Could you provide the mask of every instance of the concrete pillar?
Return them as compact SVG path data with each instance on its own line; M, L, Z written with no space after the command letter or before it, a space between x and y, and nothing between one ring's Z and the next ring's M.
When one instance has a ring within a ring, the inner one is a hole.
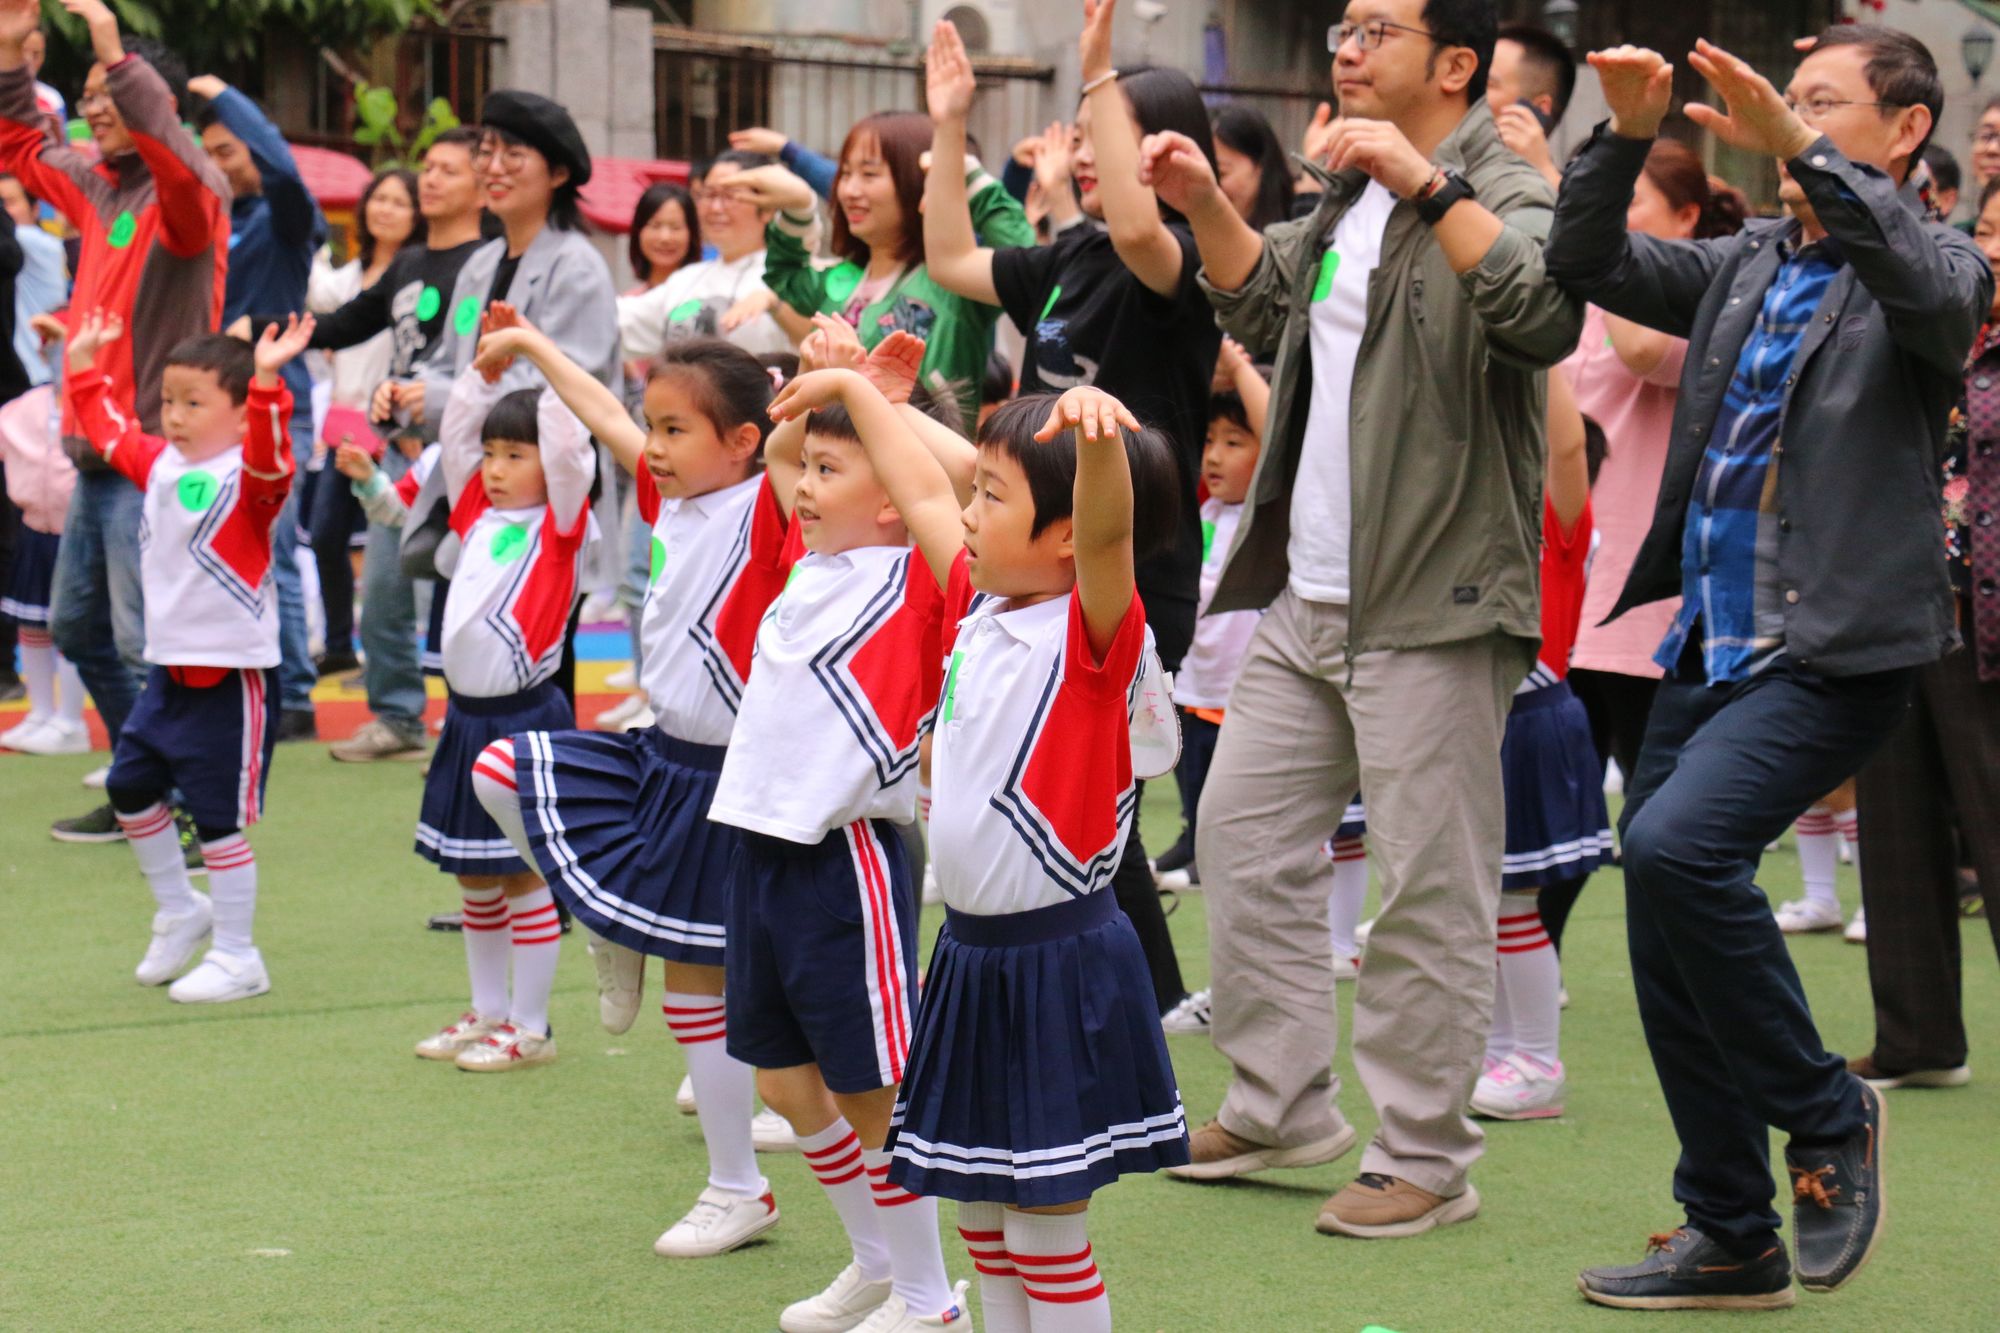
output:
M550 6L543 0L508 0L493 7L492 20L496 34L506 40L495 55L493 75L495 88L513 88L553 95L555 54ZM477 116L478 108L460 109L469 120Z
M610 9L609 151L614 155L650 159L657 154L655 127L656 88L651 13L641 8L621 6Z
M553 0L550 9L553 25L554 67L554 90L550 95L566 106L592 154L610 151L610 107L612 92L611 7L607 0Z

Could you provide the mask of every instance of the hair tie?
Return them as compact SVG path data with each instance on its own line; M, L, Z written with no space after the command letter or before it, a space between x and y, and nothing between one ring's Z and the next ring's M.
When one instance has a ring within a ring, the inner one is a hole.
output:
M775 365L766 367L767 373L772 383L774 391L780 391L784 388L786 380L783 369Z

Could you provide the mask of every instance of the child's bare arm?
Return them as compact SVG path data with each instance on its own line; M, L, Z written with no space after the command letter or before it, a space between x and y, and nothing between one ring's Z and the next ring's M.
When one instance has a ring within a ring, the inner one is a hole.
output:
M1036 438L1047 442L1063 430L1075 431L1077 463L1073 508L1073 550L1077 593L1092 651L1101 662L1110 649L1134 597L1133 504L1131 473L1121 429L1139 431L1140 423L1118 400L1093 387L1078 387L1063 393Z
M1232 386L1244 405L1246 419L1251 432L1261 440L1268 412L1270 386L1252 362L1246 350L1235 339L1224 336L1220 358L1228 373Z
M518 356L534 364L551 387L594 437L605 444L621 467L635 476L640 467L646 434L636 425L617 395L555 345L545 334L524 322L490 332L480 339L473 364L483 370L503 366Z

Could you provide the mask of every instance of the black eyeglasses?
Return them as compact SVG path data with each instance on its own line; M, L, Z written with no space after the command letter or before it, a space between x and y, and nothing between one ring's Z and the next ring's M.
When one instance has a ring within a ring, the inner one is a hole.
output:
M1356 39L1361 50L1370 51L1379 48L1390 31L1406 32L1435 39L1430 31L1377 18L1360 23L1344 22L1330 26L1327 37L1329 53L1337 53L1350 38Z
M1897 109L1907 104L1891 101L1863 101L1838 99L1823 95L1814 95L1804 99L1784 98L1786 106L1806 122L1818 122L1839 107L1864 107L1880 109Z

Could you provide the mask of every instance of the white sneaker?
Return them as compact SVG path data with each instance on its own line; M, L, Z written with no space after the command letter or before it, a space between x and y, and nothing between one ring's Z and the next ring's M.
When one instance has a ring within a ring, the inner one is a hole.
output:
M1844 920L1838 904L1827 904L1811 898L1784 902L1774 913L1779 929L1785 934L1826 932L1842 928Z
M1354 940L1357 948L1365 950L1374 922L1372 918L1357 925L1354 932Z
M454 1060L458 1068L468 1072L505 1072L554 1061L558 1052L552 1036L521 1031L509 1022L498 1025L483 1039L461 1051Z
M913 1333L917 1330L962 1326L970 1330L971 1322L965 1299L969 1284L962 1280L951 1291L951 1305L937 1315L919 1316L909 1311L902 1298L893 1294L873 1311L866 1320L856 1326L857 1333Z
M1191 873L1185 868L1156 873L1155 879L1157 888L1163 891L1180 892L1189 891L1193 886Z
M10 743L9 747L23 753L46 756L79 754L88 753L91 747L87 728L83 723L52 716L44 720L37 730Z
M85 774L81 781L83 786L88 789L101 790L105 788L111 766L107 763Z
M702 1190L693 1208L655 1241L652 1249L662 1257L683 1258L715 1257L736 1248L779 1223L780 1215L766 1180L757 1195L741 1195L711 1187Z
M1163 1030L1169 1033L1192 1033L1209 1031L1212 1019L1211 991L1205 988L1187 996L1164 1015L1161 1020Z
M1843 937L1848 943L1865 945L1867 938L1867 931L1865 917L1865 908L1857 908L1853 917L1844 930Z
M1570 995L1565 986L1559 988L1558 997L1559 1010L1566 1010L1570 1005Z
M587 950L595 967L599 992L601 1022L606 1031L615 1035L627 1032L633 1025L641 1005L646 955L585 930Z
M599 712L594 719L598 727L610 730L622 730L641 713L648 710L648 701L642 693L631 693L611 708Z
M0 747L17 750L23 749L20 742L36 733L52 718L53 714L31 711L23 717L21 721L0 735Z
M781 1333L844 1333L855 1328L892 1297L893 1281L886 1277L878 1281L869 1281L862 1277L858 1264L850 1263L820 1294L785 1307L778 1320Z
M1560 1117L1564 1112L1565 1072L1560 1062L1551 1067L1517 1052L1494 1064L1479 1080L1469 1102L1473 1114L1498 1120L1515 1121Z
M486 1020L473 1011L468 1011L435 1033L416 1044L414 1053L420 1058L442 1061L454 1061L461 1052L483 1040L501 1025L502 1020Z
M269 976L259 953L253 949L250 954L242 956L227 954L211 949L197 967L170 987L168 993L170 1000L180 1003L224 1003L263 995L271 989Z
M798 1152L799 1147L793 1127L779 1113L767 1107L756 1113L751 1123L754 1151L766 1153Z
M624 724L623 729L629 731L644 731L655 727L657 723L657 716L654 710L649 705L642 708Z
M691 1116L697 1114L698 1108L693 1088L691 1076L685 1076L676 1091L675 1104L681 1114Z
M169 981L192 961L210 936L212 928L212 905L208 896L197 891L193 895L195 907L185 914L171 915L157 911L152 920L152 939L134 975L139 984L156 987Z
M1332 961L1335 983L1356 982L1360 974L1361 961L1359 957L1349 957L1335 956Z
M921 889L921 906L940 905L943 901L941 890L936 877L935 865L927 860L923 875Z
M636 672L630 664L608 674L604 682L605 688L610 691L629 691L635 688L637 684Z

